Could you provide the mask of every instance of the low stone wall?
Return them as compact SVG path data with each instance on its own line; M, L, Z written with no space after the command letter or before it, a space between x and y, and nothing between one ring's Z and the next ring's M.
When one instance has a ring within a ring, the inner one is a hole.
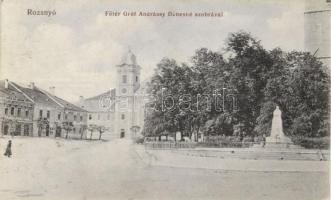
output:
M301 161L299 160L314 161L325 161L330 159L330 152L327 150L321 150L323 151L318 150L298 149L268 149L246 148L198 148L194 149L180 149L174 150L171 152L183 155L194 157L209 157L221 159L230 159L253 160L294 160Z
M260 146L256 146L248 148L243 147L239 148L234 147L214 148L202 147L197 144L199 143L187 142L180 142L166 141L158 142L152 141L154 142L145 142L144 146L146 150L169 150L173 153L194 157L212 157L222 159L240 159L263 160L306 160L315 161L326 160L330 160L330 155L329 150L308 149L300 148L289 148L286 146L279 146L279 144L263 148Z
M185 148L193 148L197 146L197 143L191 142L182 142L164 141L160 142L154 141L150 142L144 142L145 148L150 149L168 149Z
M319 156L317 150L307 150L302 152L288 151L281 152L273 150L262 150L253 151L249 148L245 149L240 148L224 149L216 148L200 149L202 148L190 149L147 149L140 145L136 145L135 148L140 159L146 163L144 164L155 166L162 166L186 168L207 169L232 171L250 171L273 172L329 172L329 161L325 160L319 160ZM325 157L329 158L329 151L322 151Z

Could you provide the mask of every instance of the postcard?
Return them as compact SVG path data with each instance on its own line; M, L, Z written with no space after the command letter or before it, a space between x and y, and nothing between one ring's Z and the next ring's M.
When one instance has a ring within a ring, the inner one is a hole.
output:
M330 120L331 0L173 0L94 0L1 0L0 9L0 199L85 200L127 199L158 200L224 199L325 200L330 198Z

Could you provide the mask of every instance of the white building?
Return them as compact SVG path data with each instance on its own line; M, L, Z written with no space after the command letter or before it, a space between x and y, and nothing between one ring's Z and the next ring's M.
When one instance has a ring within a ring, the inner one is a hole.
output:
M101 125L106 127L112 138L122 138L126 137L130 138L139 134L143 128L145 112L145 85L140 83L140 73L141 67L137 64L136 57L129 49L122 58L120 63L116 67L117 79L115 88L96 96L85 99L81 98L80 103L79 103L81 107L88 111L88 124Z

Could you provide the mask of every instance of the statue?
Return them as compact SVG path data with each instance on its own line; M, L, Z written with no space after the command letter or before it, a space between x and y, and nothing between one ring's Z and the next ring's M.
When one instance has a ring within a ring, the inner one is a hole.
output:
M272 125L271 132L270 136L266 138L266 143L283 144L292 144L292 143L291 139L285 136L283 130L282 118L281 117L282 114L278 106L276 106L276 108L273 113Z

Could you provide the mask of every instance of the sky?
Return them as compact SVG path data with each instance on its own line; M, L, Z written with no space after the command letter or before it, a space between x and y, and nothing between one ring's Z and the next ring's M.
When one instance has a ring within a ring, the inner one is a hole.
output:
M1 55L0 78L24 84L31 82L44 89L54 86L56 95L70 101L74 102L78 100L79 96L90 97L104 92L115 87L116 73L116 66L125 52L130 48L137 58L137 62L142 67L141 80L146 79L152 75L157 64L162 58L166 57L190 64L190 60L196 50L203 47L220 52L224 52L224 43L229 33L241 30L249 32L260 41L267 50L279 47L286 51L297 50L303 50L303 23L304 1L298 0L214 0L189 1L185 0L170 1L164 0L142 0L138 1L118 0L77 0L73 1L65 0L3 0L1 10ZM149 17L105 16L105 11L152 12L223 12L223 17ZM56 15L50 17L41 15L27 15L27 9L56 11Z

